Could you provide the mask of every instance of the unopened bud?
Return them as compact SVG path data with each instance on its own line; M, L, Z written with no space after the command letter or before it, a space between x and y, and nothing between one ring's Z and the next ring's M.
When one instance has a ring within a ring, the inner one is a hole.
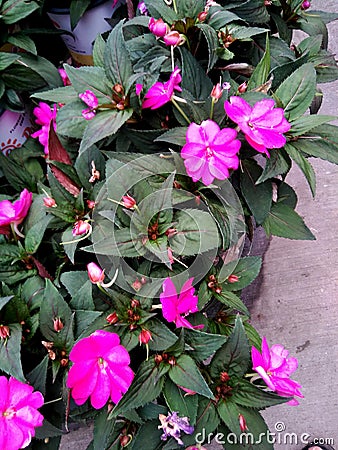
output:
M89 232L91 229L91 225L86 221L80 220L76 222L75 223L72 230L72 235L75 236L82 235Z
M139 337L138 339L140 344L148 344L148 342L152 339L152 335L150 331L145 329L142 329L139 335Z
M231 274L227 279L228 282L231 283L235 283L239 281L239 277L237 275L233 274Z
M5 339L9 338L10 334L10 330L8 326L6 325L0 325L0 337L1 339Z
M87 265L88 276L90 280L93 284L101 283L103 282L105 277L104 270L101 269L96 263L92 262Z
M124 92L123 87L121 84L118 83L113 86L113 91L115 91L117 93L122 93Z
M141 281L137 279L132 283L132 286L135 291L139 291L141 289L142 285Z
M163 360L163 359L162 355L158 355L158 354L154 356L154 360L157 365L161 363Z
M117 313L115 312L110 314L106 317L106 321L111 325L115 324L117 323L119 319Z
M199 13L197 17L199 22L201 22L201 23L205 21L208 15L208 12L207 11L203 11Z
M51 207L55 207L57 206L56 202L53 198L49 197L45 197L44 199L43 197L43 202L45 206L49 208Z
M220 381L223 383L225 383L229 381L230 379L230 378L227 372L223 371L225 372L221 372L220 377Z
M136 299L133 298L131 301L131 308L135 308L133 309L140 307L140 301Z
M304 0L301 6L301 9L304 10L309 9L311 6L311 2L306 0L305 2Z
M66 367L67 366L69 362L68 358L62 358L60 361L60 365L63 367Z
M60 317L57 317L53 319L53 327L56 332L60 332L64 327L64 324L62 322Z
M247 89L247 83L246 82L242 83L240 86L239 84L238 91L240 93L245 93Z
M164 36L163 39L166 45L169 46L176 47L182 45L186 42L186 37L182 34L175 30L171 31Z
M91 200L87 200L87 205L89 209L94 209L95 205L96 205L95 201Z
M136 205L136 201L133 197L128 194L122 197L122 202L121 202L123 206L129 209L134 209L135 205Z
M223 93L223 89L219 82L213 87L213 88L210 95L212 99L216 100L216 101L220 99L221 98Z
M171 366L175 366L176 364L176 360L174 356L171 356L168 361L168 362Z
M243 432L248 430L248 429L245 418L244 417L242 414L239 414L239 418L240 430Z

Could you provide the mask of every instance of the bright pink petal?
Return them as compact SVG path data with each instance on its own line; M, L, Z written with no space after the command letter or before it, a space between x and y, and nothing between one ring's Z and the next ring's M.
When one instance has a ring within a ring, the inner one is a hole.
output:
M228 115L230 119L237 123L243 122L248 120L251 114L252 110L251 106L243 98L236 96L230 97L230 102L226 101L224 105L226 114Z
M163 291L160 295L160 299L162 306L162 312L163 316L168 322L172 322L175 320L177 313L177 306L178 298L176 289L174 284L168 276L164 281L162 285Z
M267 341L266 337L263 337L262 342L262 354L263 366L265 370L269 370L271 366L271 361L270 350Z
M268 113L273 109L275 105L275 101L272 99L263 99L257 102L256 102L252 110L250 117L250 121L255 121Z
M260 376L271 390L275 391L276 389L274 382L273 382L271 377L267 374L264 368L260 366L259 366L254 369Z
M99 409L103 407L107 402L109 398L110 394L110 383L108 375L104 367L101 367L105 364L99 366L98 374L96 384L90 397L90 401L92 405L95 409Z
M263 144L260 144L255 141L252 139L247 135L245 135L245 137L250 146L254 148L256 150L261 153L265 153L269 158L270 156L270 154L267 149Z
M227 147L229 143L231 143L235 140L237 136L237 132L235 129L227 128L223 128L223 129L219 131L219 133L215 136L212 144L213 148L216 146L221 146ZM236 141L234 142L239 142L240 145L240 141Z
M7 200L2 200L4 201L0 201L0 226L2 226L7 225L11 223L15 217L15 211L13 206L11 202Z
M200 132L200 137L199 141L203 141L203 139L206 144L206 145L210 145L217 137L221 132L219 127L217 123L211 120L207 120L202 122L199 128ZM190 136L187 136L187 140L188 138Z
M126 366L130 364L130 356L127 350L121 345L118 345L101 354L104 356L102 356L105 360L110 362L115 365L119 365Z
M75 385L83 380L90 378L91 375L95 368L97 364L97 358L93 359L86 360L84 359L75 363L71 368L68 373L67 382L67 387L70 388L74 387Z

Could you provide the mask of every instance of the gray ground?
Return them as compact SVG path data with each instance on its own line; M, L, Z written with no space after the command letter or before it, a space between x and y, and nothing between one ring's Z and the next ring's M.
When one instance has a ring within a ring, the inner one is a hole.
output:
M317 241L292 241L280 238L273 238L265 256L262 283L259 290L259 296L255 300L251 309L253 325L267 338L269 343L282 343L299 361L299 368L295 377L303 386L304 397L297 408L284 405L267 409L264 416L272 431L285 428L284 432L277 433L281 442L275 444L275 449L300 449L305 445L300 441L309 435L313 438L332 439L337 450L338 448L338 384L336 374L338 366L338 251L337 227L338 219L338 166L319 160L312 160L317 174L317 195L314 201L301 173L296 169L289 175L288 182L295 188L299 198L298 210L316 237ZM91 428L78 430L63 438L61 450L85 450L90 439ZM324 93L324 102L320 114L338 114L338 82L320 86ZM338 0L312 0L313 8L329 11L338 11ZM338 21L329 25L330 33L329 49L334 53L338 53ZM292 444L288 439L287 433L294 433ZM221 448L213 444L209 448L215 450Z

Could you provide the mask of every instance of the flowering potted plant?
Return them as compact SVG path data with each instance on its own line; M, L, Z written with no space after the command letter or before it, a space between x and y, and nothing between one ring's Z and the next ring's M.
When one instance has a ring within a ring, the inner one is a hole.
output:
M295 405L302 396L300 384L291 378L298 364L281 344L269 345L250 324L250 314L239 293L257 277L262 262L259 257L240 257L244 239L254 226L262 226L267 233L291 239L315 239L296 211L297 195L284 179L294 162L301 168L314 195L315 177L308 156L321 157L337 164L336 126L327 124L335 117L319 115L317 83L338 78L335 60L326 50L326 22L334 17L308 10L309 3L297 0L232 2L147 0L137 6L127 1L128 18L121 20L106 38L97 36L93 53L94 66L76 68L66 63L60 71L64 86L34 93L37 129L24 146L0 158L2 170L0 208L1 295L0 300L0 381L7 395L1 405L0 437L2 448L59 448L61 436L73 422L94 421L94 436L87 449L152 449L201 448L201 436L221 434L234 437L227 447L242 447L244 437L256 449L272 449L260 410L284 402ZM290 45L294 28L302 28L309 36L297 45ZM324 33L317 35L318 25Z

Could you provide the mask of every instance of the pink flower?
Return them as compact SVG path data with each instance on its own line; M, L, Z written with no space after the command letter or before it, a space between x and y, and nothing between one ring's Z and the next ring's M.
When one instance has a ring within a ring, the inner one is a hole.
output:
M56 121L55 123L57 112L56 105L55 103L52 111L50 106L44 102L40 102L38 107L34 108L33 113L38 118L34 121L39 125L42 125L41 129L30 135L34 138L38 137L40 144L44 146L44 152L47 156L49 152L48 146L50 125L53 124L54 131L56 131Z
M282 396L290 397L297 396L303 398L303 396L300 391L301 385L288 377L297 369L298 365L297 359L292 357L288 358L288 352L282 345L278 344L274 345L269 349L265 336L262 341L262 354L254 347L252 347L252 356L253 368L260 376L271 390ZM293 399L287 403L293 405L298 405L297 399Z
M75 223L72 230L72 235L75 236L82 235L91 231L92 227L91 226L87 221L80 220L76 222Z
M64 86L70 86L71 84L71 83L66 72L63 68L59 68L58 71L60 75L63 82Z
M128 389L132 381L134 376L133 372L129 366L130 362L130 357L128 352L120 343L120 339L117 334L108 332L101 330L97 330L89 336L78 341L74 346L70 353L69 357L73 364L69 372L67 382L67 387L73 390L71 392L76 404L81 405L90 397L91 404L96 409L102 408L110 398L113 403L118 403L122 396Z
M104 270L101 269L96 263L92 262L87 265L88 276L90 280L93 284L101 283L103 282L105 277Z
M157 37L162 37L166 35L170 30L169 26L164 22L162 18L155 20L154 18L150 18L149 25L149 30Z
M12 377L8 380L5 376L0 376L0 383L0 448L4 450L18 450L28 446L35 434L35 427L42 426L44 417L36 410L43 405L44 401L42 394L39 392L33 392L33 387L19 381Z
M280 148L284 146L286 142L286 138L283 134L291 128L291 124L284 118L284 110L281 108L274 108L275 104L274 99L265 99L258 101L252 108L246 101L240 97L230 97L230 102L225 102L225 110L230 119L237 123L239 127L245 135L246 139L251 146L260 153L264 153L269 156L268 148Z
M174 89L181 92L182 90L179 84L181 81L180 69L177 66L170 76L170 79L166 83L156 82L148 91L145 96L143 101L142 108L148 108L155 109L159 108L165 104L169 102L174 94Z
M13 203L7 200L0 201L0 234L7 234L5 232L7 226L14 223L14 229L18 232L17 227L25 218L28 212L32 202L32 193L25 189L20 193L20 198ZM17 234L21 235L21 233Z
M190 313L198 312L198 297L194 295L195 288L192 285L193 278L191 278L185 282L178 297L174 283L168 276L163 283L163 293L160 294L160 299L162 306L162 313L164 318L169 322L174 322L177 328L183 327L188 328L203 328L203 325L199 325L194 327L186 320L184 316Z
M90 90L87 90L83 93L79 93L79 97L89 108L82 110L82 115L86 120L90 120L95 116L96 112L95 110L98 106L98 100L95 94Z
M188 174L195 182L200 179L206 185L211 184L215 178L222 180L229 177L229 168L237 169L239 164L239 159L237 155L241 145L240 141L236 139L237 134L236 130L228 128L220 129L217 123L210 120L205 120L199 126L195 123L191 123L188 128L186 136L186 142L181 151L181 155L185 160L185 166Z
M182 45L186 42L186 37L178 32L178 31L173 30L166 34L163 38L164 42L167 46L171 46L176 47Z
M140 83L136 83L135 88L136 95L139 96L141 93L143 88L143 84Z

